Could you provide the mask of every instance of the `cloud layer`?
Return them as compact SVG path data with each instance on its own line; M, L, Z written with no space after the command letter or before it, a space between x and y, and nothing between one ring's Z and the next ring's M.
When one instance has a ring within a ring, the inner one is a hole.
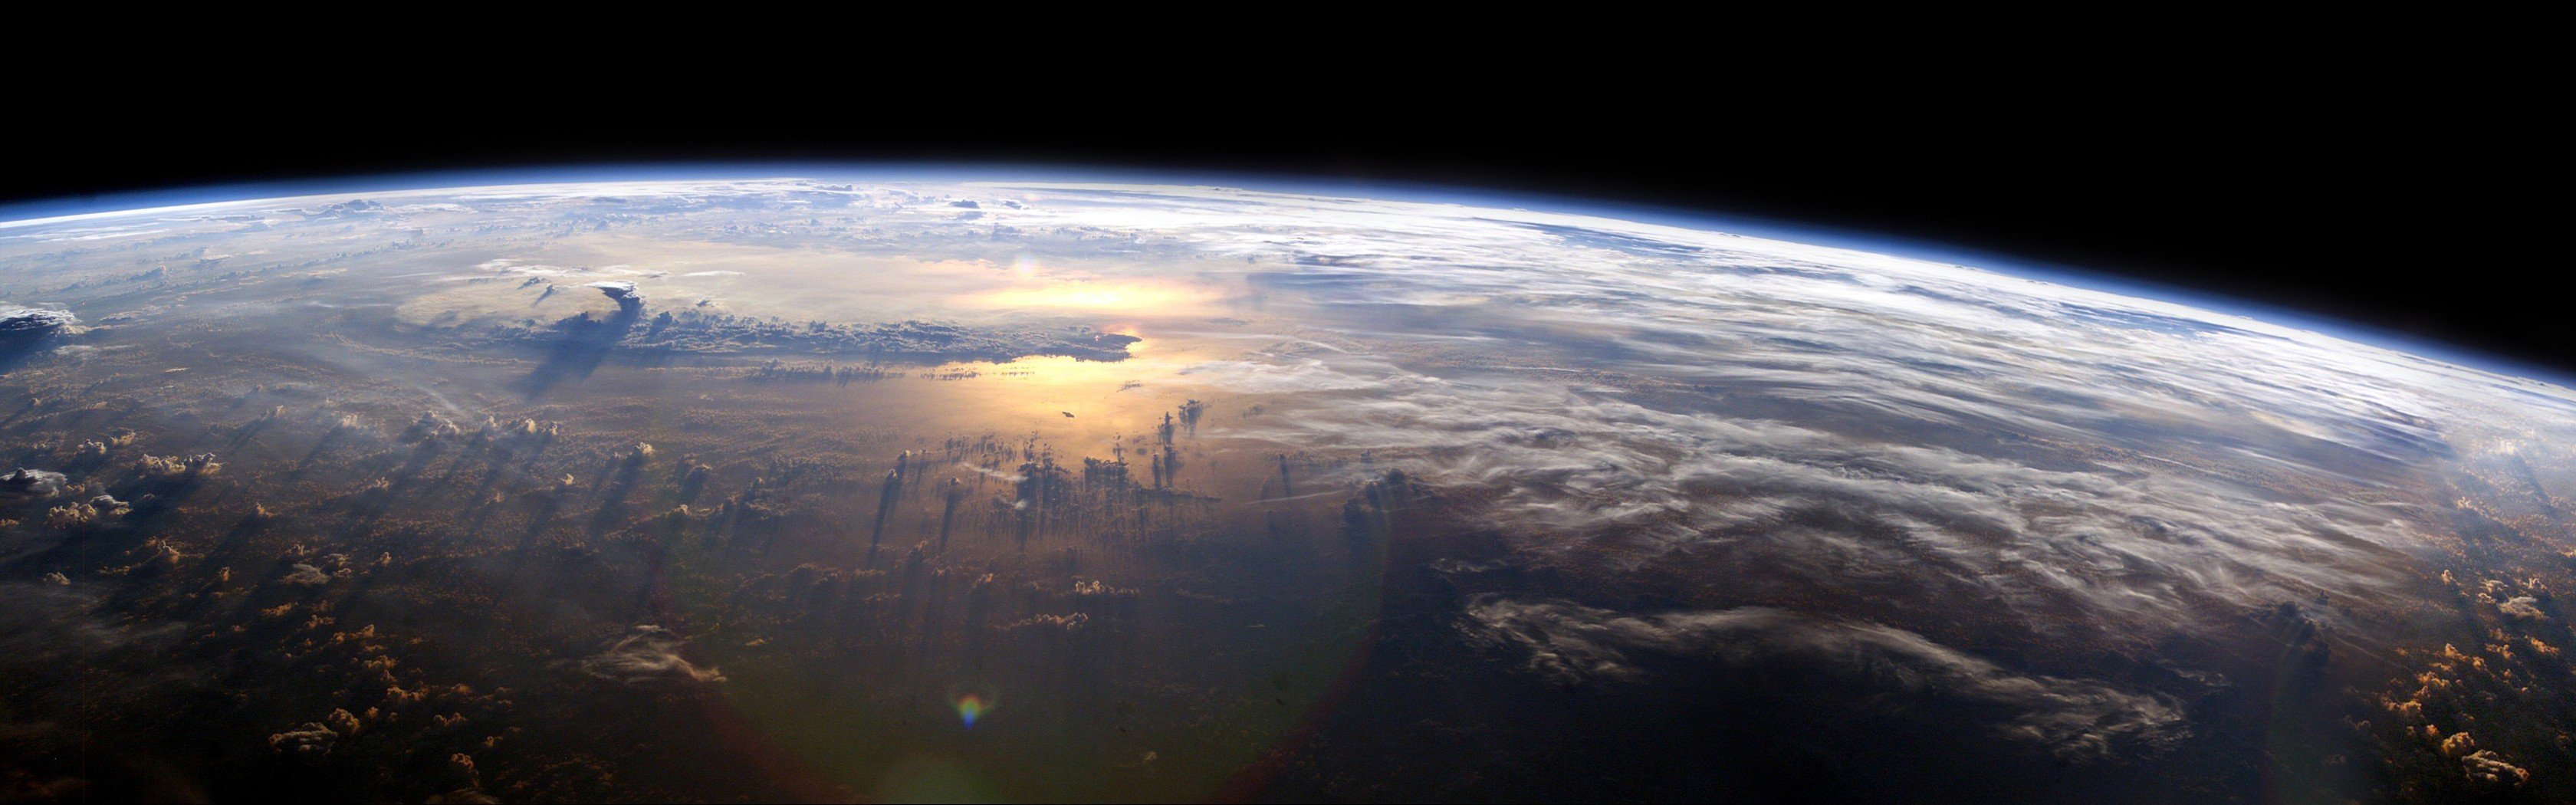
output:
M1528 669L1561 684L1653 681L1639 663L1648 654L1699 661L1696 672L1722 675L1767 669L1818 675L1862 708L1894 711L1940 702L2001 710L2007 715L1987 727L2005 739L2032 744L2069 761L2103 758L2119 750L2151 750L2169 746L2190 734L2179 703L2161 695L2123 690L2100 682L2020 673L1935 643L1919 634L1869 623L1827 620L1762 607L1633 615L1561 602L1524 602L1487 597L1468 606L1461 627L1472 640L1525 654Z

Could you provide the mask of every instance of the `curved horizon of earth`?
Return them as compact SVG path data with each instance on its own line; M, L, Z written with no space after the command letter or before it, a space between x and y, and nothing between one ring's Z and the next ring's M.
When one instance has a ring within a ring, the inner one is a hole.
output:
M1365 800L2020 801L2563 801L2576 796L2574 641L2553 592L2575 574L2576 392L2545 382L2186 305L1917 259L1599 215L1192 186L1026 181L892 181L876 177L518 184L225 202L0 223L0 471L0 678L0 796L19 799L790 800Z

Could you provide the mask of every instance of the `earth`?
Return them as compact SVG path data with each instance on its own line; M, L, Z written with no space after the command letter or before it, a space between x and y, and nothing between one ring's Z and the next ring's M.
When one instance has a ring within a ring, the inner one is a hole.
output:
M0 223L0 636L0 800L654 801L2569 801L2576 798L2576 687L2562 587L2576 590L2576 391L2501 368L2067 280L1717 231L1698 221L1312 187L1290 192L923 175L569 182L232 201Z

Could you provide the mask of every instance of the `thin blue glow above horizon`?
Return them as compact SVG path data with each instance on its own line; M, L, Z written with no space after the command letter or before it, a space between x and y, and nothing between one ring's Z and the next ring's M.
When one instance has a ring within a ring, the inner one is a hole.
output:
M1152 169L1111 169L1011 163L891 161L863 163L805 162L720 162L435 171L223 184L0 204L0 229L52 220L103 217L157 210L317 196L344 196L534 184L653 181L729 181L794 178L842 182L891 181L1021 181L1157 184L1239 188L1261 192L1514 209L1598 217L1749 236L1944 263L2060 285L2188 306L2558 386L2576 388L2576 376L2563 370L2389 330L2382 327L2174 285L2100 269L2050 264L1961 246L1739 213L1719 213L1542 193L1459 188L1421 183L1232 172L1192 172Z

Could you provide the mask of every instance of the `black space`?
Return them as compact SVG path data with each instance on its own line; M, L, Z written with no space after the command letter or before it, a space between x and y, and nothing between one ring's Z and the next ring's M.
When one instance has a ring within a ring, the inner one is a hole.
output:
M1088 73L999 84L957 79L836 84L662 75L505 90L467 79L321 105L254 90L190 90L143 100L65 93L25 117L12 169L0 176L0 203L197 185L441 170L704 160L884 160L1024 162L1179 172L1267 173L1467 186L1676 207L1921 241L1961 252L2071 268L2340 320L2576 374L2576 320L2540 275L2538 207L2513 185L2552 163L2530 112L2481 104L2450 85L2409 78L2404 68L2323 64L2179 75L2160 66L2070 75L2057 62L2006 62L1973 70L1905 69L1806 83L1793 68L1650 80L1608 72L1562 79L1540 66L1458 64L1432 59L1390 66L1382 80L1277 72L1146 78Z

